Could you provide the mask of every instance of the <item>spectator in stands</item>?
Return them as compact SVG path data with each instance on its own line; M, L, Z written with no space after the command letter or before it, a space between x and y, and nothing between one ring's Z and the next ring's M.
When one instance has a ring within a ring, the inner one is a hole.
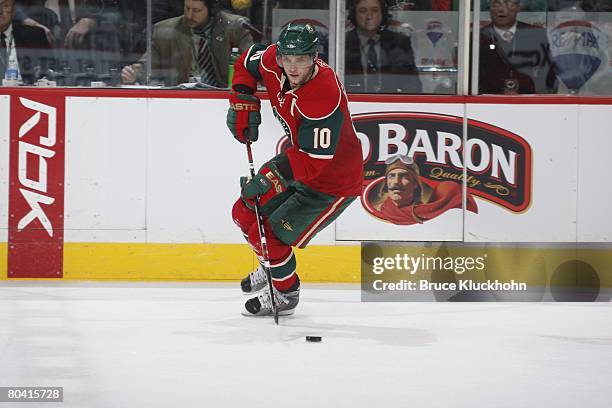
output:
M137 33L143 31L146 25L146 0L99 0L95 1L75 0L75 8L69 12L74 16L75 22L66 33L64 44L66 48L94 48L100 50L111 50L116 51L125 47L125 37L131 36L135 32ZM133 44L128 48L134 48Z
M61 85L89 86L91 82L104 81L113 85L120 81L118 70L128 62L138 58L146 49L146 0L57 0L44 2L46 8L59 17L58 27L53 31L56 33L57 61L50 76ZM22 0L24 15L40 23L36 14L36 9L31 7L31 3L42 3L38 0Z
M26 25L42 28L44 30L50 45L54 46L56 42L56 38L59 33L59 19L57 14L52 9L45 7L46 0L23 0L16 3L16 13L13 19Z
M558 82L553 67L547 35L545 29L517 21L517 16L520 10L520 0L492 0L490 4L490 11L491 23L481 29L479 53L480 57L479 74L479 92L490 94L518 94L557 93Z
M12 61L16 61L18 66L18 78L23 80L24 83L30 84L36 81L40 72L46 69L46 65L52 62L49 51L50 45L45 35L44 30L38 27L28 26L14 20L16 9L15 4L15 0L0 0L0 81L5 78L6 71Z
M345 82L347 90L351 92L419 93L421 89L421 83L418 76L410 37L389 30L386 25L389 16L385 0L355 0L349 10L348 18L356 28L346 34L345 71L346 75Z
M221 11L211 15L211 0L184 0L184 15L159 22L153 26L151 57L152 79L161 81L168 86L189 81L190 77L198 78L200 82L213 86L226 87L228 82L228 66L232 47L238 47L241 53L254 43L250 32L242 27L241 21L245 18ZM147 55L143 55L139 63L130 65L123 68L121 76L124 83L144 82L143 73L143 64L146 63Z
M87 48L88 45L86 39L100 24L105 16L104 13L108 14L110 3L105 0L100 0L100 5L96 4L90 5L86 2L78 5L74 13L75 15L75 24L67 31L64 41L64 46L67 48Z
M109 43L108 37L114 37L117 41L111 41L111 45L101 46L105 50L120 47L119 42L124 41L124 37L130 37L132 33L126 33L126 29L137 31L143 31L146 23L146 0L61 0L54 2L43 0L22 0L17 3L17 10L16 19L27 25L36 26L44 29L50 43L54 45L56 37L64 37L64 46L68 48L90 48L92 40L88 38L96 34L100 37L107 37L105 42ZM110 35L103 31L113 31ZM102 41L97 41L98 45Z

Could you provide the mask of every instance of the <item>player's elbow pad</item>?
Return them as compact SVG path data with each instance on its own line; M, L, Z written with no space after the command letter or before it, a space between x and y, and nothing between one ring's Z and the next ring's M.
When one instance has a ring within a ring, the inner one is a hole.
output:
M235 91L238 93L246 94L251 95L255 93L254 89L246 85L242 84L234 84L232 88Z
M290 181L294 181L294 175L290 163L289 159L285 153L281 153L270 160L270 162L274 164L278 170L285 180Z

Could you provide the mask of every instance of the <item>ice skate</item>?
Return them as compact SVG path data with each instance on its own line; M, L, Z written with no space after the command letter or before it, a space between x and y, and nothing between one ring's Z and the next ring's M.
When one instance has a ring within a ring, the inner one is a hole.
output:
M241 281L241 286L242 292L246 294L258 292L267 286L267 278L266 273L263 267L260 264L257 269L251 273Z
M269 316L273 315L271 300L268 287L267 286L257 296L248 300L245 304L245 308L242 312L243 315L248 316ZM274 294L279 315L284 316L293 314L299 302L299 282L295 285L297 289L293 289L287 292L281 292L274 289Z

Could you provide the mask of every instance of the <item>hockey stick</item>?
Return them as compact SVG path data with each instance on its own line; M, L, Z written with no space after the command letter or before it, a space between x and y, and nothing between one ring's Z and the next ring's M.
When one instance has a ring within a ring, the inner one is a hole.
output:
M275 324L278 324L279 319L278 314L278 310L274 295L271 272L271 268L268 254L267 241L265 236L263 215L262 215L259 201L260 197L256 195L255 200L255 211L260 237L262 256L270 293L271 301L274 317ZM252 180L255 176L255 172L251 146L251 142L247 137L246 146L251 178Z

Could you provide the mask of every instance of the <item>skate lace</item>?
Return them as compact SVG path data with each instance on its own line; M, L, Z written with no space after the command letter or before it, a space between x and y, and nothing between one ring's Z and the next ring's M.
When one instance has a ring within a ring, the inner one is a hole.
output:
M263 293L258 296L262 309L272 309L271 297L269 295L269 290L265 290ZM288 304L289 300L284 296L275 290L274 292L277 306Z
M256 286L260 283L266 282L267 280L266 274L264 270L260 265L256 270L250 273L250 277L252 286Z

